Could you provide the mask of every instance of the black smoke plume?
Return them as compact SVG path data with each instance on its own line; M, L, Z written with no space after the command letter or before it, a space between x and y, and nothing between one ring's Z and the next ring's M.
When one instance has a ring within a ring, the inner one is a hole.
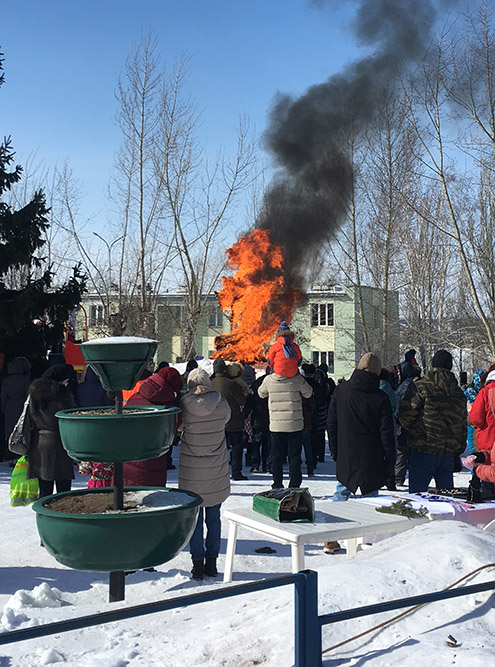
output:
M292 287L303 287L304 268L341 223L347 207L353 183L353 169L347 149L347 139L354 129L364 129L373 119L376 96L413 62L424 55L430 43L437 13L444 7L452 8L456 0L348 0L350 4L357 4L354 31L360 42L373 47L373 55L352 64L320 85L311 86L298 100L279 92L271 109L269 127L265 135L266 146L274 159L278 174L268 189L256 227L271 229L272 240L282 245L285 261L286 283ZM311 3L323 9L331 8L332 0Z

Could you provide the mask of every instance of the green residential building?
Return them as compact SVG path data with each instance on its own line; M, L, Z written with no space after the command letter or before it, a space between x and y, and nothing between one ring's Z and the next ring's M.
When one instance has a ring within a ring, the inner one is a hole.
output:
M385 292L378 288L362 287L360 291L356 286L344 287L336 285L313 285L304 302L295 309L291 324L305 361L317 364L324 362L328 364L330 373L334 379L349 377L356 366L362 353L369 349L379 355L386 366L399 362L399 317L397 292ZM157 336L160 342L157 351L157 361L166 360L173 363L183 361L183 333L181 325L184 311L184 295L180 293L167 293L159 297L156 316ZM198 329L196 347L199 356L210 357L215 350L214 340L217 335L229 331L229 321L219 308L216 298L213 294L207 297L207 307ZM87 295L83 303L83 310L78 314L76 336L82 340L84 327L88 338L106 335L102 301L95 295Z

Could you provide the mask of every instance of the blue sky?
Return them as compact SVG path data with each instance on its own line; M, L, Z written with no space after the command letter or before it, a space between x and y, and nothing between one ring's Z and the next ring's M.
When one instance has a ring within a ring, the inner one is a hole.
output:
M3 53L6 81L0 92L0 136L11 135L17 162L24 163L29 154L36 152L38 160L48 166L68 160L86 195L83 210L86 215L97 215L98 226L105 224L104 198L120 136L114 121L116 80L131 46L152 29L158 40L163 60L170 63L184 51L192 58L188 86L191 97L203 111L201 136L211 149L232 147L238 115L247 114L259 135L266 126L268 109L277 91L300 95L311 85L325 80L345 64L363 55L349 28L349 14L355 6L354 2L338 3L331 9L315 10L307 0L208 0L87 0L80 2L61 0L23 0L3 4L0 22L0 46Z

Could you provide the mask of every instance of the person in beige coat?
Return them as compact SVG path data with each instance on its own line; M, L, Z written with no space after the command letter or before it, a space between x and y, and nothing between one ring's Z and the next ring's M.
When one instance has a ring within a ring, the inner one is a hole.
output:
M217 576L217 559L219 554L221 529L220 514L221 503L230 495L230 480L228 454L224 427L231 417L231 411L227 400L217 391L213 387L207 373L201 369L194 369L189 374L187 384L187 392L181 400L182 418L182 435L180 448L178 482L178 489L195 492L203 498L196 527L189 544L193 564L192 575L194 579L202 580L205 574L212 577ZM203 534L206 522L206 541Z
M299 373L293 377L286 377L273 373L266 376L258 391L259 398L268 398L269 425L272 447L272 467L273 481L272 488L283 488L283 463L287 450L289 461L289 487L294 488L299 487L302 480L301 465L302 432L304 427L304 420L302 404L302 397L309 398L313 393L313 389Z

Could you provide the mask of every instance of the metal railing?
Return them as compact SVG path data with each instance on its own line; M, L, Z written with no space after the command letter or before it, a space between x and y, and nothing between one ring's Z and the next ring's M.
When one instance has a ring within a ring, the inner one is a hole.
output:
M194 605L207 602L294 584L295 588L294 606L295 616L294 632L295 638L295 667L319 667L322 663L322 627L329 624L402 608L414 606L491 590L495 590L495 581L486 582L455 589L446 590L349 609L318 616L317 572L306 570L295 574L230 586L167 600L152 602L94 614L29 628L0 633L0 645L22 641L146 615Z

